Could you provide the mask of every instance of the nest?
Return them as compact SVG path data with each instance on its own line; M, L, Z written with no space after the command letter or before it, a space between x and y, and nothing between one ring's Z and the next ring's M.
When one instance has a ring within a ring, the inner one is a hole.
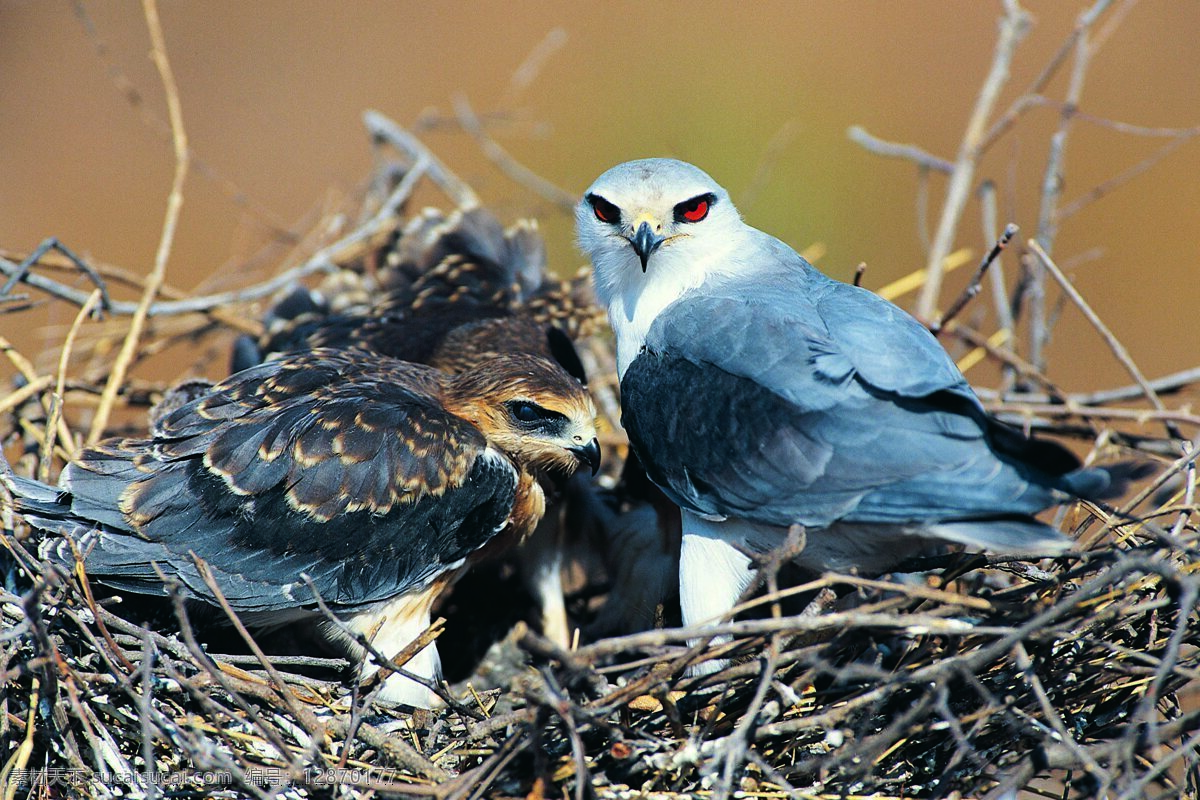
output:
M1074 553L1042 563L961 553L928 558L887 579L832 574L803 584L788 580L786 552L763 564L758 589L733 621L700 629L662 628L561 649L521 625L500 634L472 677L452 688L446 710L410 712L373 703L370 687L354 685L351 665L337 658L270 653L238 625L216 633L178 598L150 605L97 595L81 567L72 572L38 558L36 542L4 501L5 585L0 594L0 756L3 799L28 796L331 797L385 796L486 797L967 797L1163 797L1196 796L1200 775L1200 708L1194 692L1200 669L1200 558L1191 451L1169 427L1188 415L1147 413L1117 430L1098 412L1127 399L1116 392L1062 406L1079 413L1049 416L1037 395L1008 396L996 407L1058 432L1162 464L1155 477L1120 508L1074 507L1056 522L1079 542ZM369 278L375 253L404 227L413 190L429 181L460 207L478 203L473 193L406 131L371 115L373 140L391 149L353 227L262 284L228 295L157 300L157 324L134 343L137 360L175 342L230 331L257 332L240 309L288 285L330 271ZM26 381L1 400L5 441L19 470L47 478L80 413L127 409L131 426L165 387L126 381L111 395L104 392L109 356L129 326L119 317L106 334L75 346L83 377L70 381L43 369L9 351ZM611 375L612 347L601 335L588 337L583 352L592 375ZM602 377L591 384L611 431L619 431L616 386ZM590 578L577 587L574 608L584 620L603 599L604 584ZM56 302L123 310L117 301L84 297L42 278ZM80 259L54 244L27 262L69 268ZM972 345L984 337L961 324L956 334ZM63 352L71 352L79 322L66 333ZM112 270L101 270L97 283L121 280ZM705 661L722 667L700 677Z

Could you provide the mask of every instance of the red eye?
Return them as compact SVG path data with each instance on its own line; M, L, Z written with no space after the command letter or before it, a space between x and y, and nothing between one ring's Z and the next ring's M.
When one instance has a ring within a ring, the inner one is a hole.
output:
M618 224L620 220L620 209L615 205L596 194L589 194L586 199L591 206L596 217L600 221L609 224Z
M680 203L675 208L675 215L676 221L694 223L705 219L715 198L712 194L705 194Z

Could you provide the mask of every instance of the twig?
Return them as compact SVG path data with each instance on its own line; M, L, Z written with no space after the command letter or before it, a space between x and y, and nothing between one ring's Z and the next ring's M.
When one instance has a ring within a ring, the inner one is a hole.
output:
M92 45L96 56L104 64L109 78L120 95L140 116L144 124L165 141L170 141L172 134L170 124L155 112L150 104L146 103L143 93L129 76L119 67L111 56L109 46L100 36L83 0L74 0L71 4L75 15ZM189 150L190 161L194 172L214 183L227 198L237 206L250 212L252 219L271 236L278 240L293 242L296 237L283 220L277 217L271 209L254 199L250 194L193 151Z
M142 658L140 673L141 694L138 699L139 720L141 728L141 751L145 772L143 777L145 796L151 800L156 800L161 794L161 789L156 778L157 771L154 758L154 736L151 715L153 708L153 681L154 651L152 643L148 635L143 638Z
M153 268L146 281L145 290L138 307L131 319L129 331L115 360L86 440L88 444L95 444L104 433L117 394L124 380L126 372L135 355L139 339L150 307L164 278L183 201L182 191L189 167L189 153L186 133L183 123L178 91L168 57L158 14L157 0L143 0L143 8L152 41L152 54L165 91L172 132L176 165L164 220L163 228Z
M1007 81L1014 52L1029 27L1029 17L1016 0L1004 0L1005 12L1001 20L991 68L977 99L957 155L944 202L942 214L933 238L927 263L927 280L917 300L916 311L918 317L932 320L941 288L943 261L951 250L956 229L968 199L986 130L987 121L1001 90Z
M847 130L847 137L853 142L873 154L890 158L897 158L909 161L925 169L944 174L953 174L955 167L954 163L931 154L916 145L895 143L876 137L860 125L852 125Z
M46 435L39 465L38 479L44 483L48 482L49 478L56 433L65 391L66 374L73 345L84 320L88 317L102 297L101 289L94 290L77 314L64 340L59 360L56 387L51 399L51 410L46 423ZM63 442L72 451L76 444L69 436Z
M1038 258L1045 270L1049 272L1067 295L1099 333L1117 359L1141 389L1145 397L1157 411L1166 413L1167 409L1135 363L1128 352L1107 326L1102 321L1078 291L1058 267L1037 240L1031 240L1027 243L1030 249ZM1177 438L1183 438L1170 421L1166 422L1168 435Z
M713 796L722 800L726 800L733 796L735 776L745 761L754 729L758 723L758 717L766 698L767 692L774 679L778 665L780 646L780 636L773 636L765 652L761 657L761 672L754 695L734 731L725 741L722 749L724 757L724 765L719 782Z
M1056 210L1053 215L1053 222L1056 227L1094 202L1150 169L1183 145L1200 135L1200 129L1177 137L1161 147L1149 156L1121 173L1091 189L1078 199Z
M566 29L562 27L554 27L533 48L513 73L499 105L503 107L508 107L515 103L519 95L528 89L541 73L549 59L566 45L569 37Z
M104 282L92 267L54 237L42 241L35 250L23 259L20 264L14 265L5 263L8 279L0 290L0 298L7 297L16 283L28 277L30 268L51 250L57 250L79 270L85 273L101 293L102 308L106 310L111 309L112 301Z
M1072 751L1091 776L1098 778L1104 773L1101 768L1072 735L1051 700L1042 682L1034 670L1032 661L1023 643L1019 642L1014 646L1014 654L1017 667L1023 671L1026 679L1042 711L1043 716L1048 722L1061 743Z
M567 732L571 747L575 770L575 800L583 800L595 796L592 777L588 769L584 745L572 713L572 704L554 677L553 673L543 669L541 673L548 702L547 707L561 718Z
M475 139L485 157L511 179L567 212L572 212L578 199L571 193L555 185L518 162L498 143L487 134L464 94L458 93L453 98L453 106L462 128Z
M294 717L313 726L307 731L311 737L320 737L324 728L302 710L290 688L251 635L222 592L208 564L193 552L188 552L201 578L213 595L217 603L237 632L270 677L278 697Z
M1018 228L1015 224L1009 223L988 253L984 257L971 281L961 294L949 307L940 320L930 325L930 331L936 335L941 332L946 324L955 318L980 291L982 279L990 267L997 259L1017 232Z
M432 691L450 708L467 717L474 719L480 717L477 713L461 703L444 686L404 669L403 664L440 635L444 621L440 618L393 657L381 653L365 635L352 629L329 608L309 575L302 573L300 577L305 583L324 618L348 640L353 641L363 649L366 657L374 658L380 669L375 673L384 679L388 674L395 673Z
M369 110L363 113L363 123L375 141L389 144L402 152L414 163L422 159L428 160L428 175L441 188L458 208L466 210L480 206L480 200L475 192L455 175L417 138L381 113L373 110Z
M992 413L1000 413L1054 417L1078 417L1082 419L1121 420L1135 421L1139 423L1160 422L1174 429L1178 425L1200 426L1200 415L1189 413L1183 410L1165 409L1161 411L1153 410L1103 407L1083 407L1072 404L1066 405L1017 402L1012 403L998 402L990 402L985 405ZM1171 434L1172 439L1179 439L1180 435L1177 430Z
M1092 51L1088 38L1091 27L1110 5L1112 0L1098 0L1079 16L1074 33L1074 60L1065 102L1061 114L1058 128L1051 137L1046 167L1043 177L1038 227L1035 237L1040 247L1047 253L1052 252L1057 230L1056 214L1064 183L1064 163L1066 146L1075 112L1079 105ZM1049 329L1046 320L1044 274L1036 265L1029 272L1029 281L1026 293L1030 331L1029 361L1040 370L1045 370L1045 349L1049 340Z
M1018 375L1045 388L1051 397L1066 400L1067 395L1056 387L1052 380L1015 353L994 344L987 338L968 327L951 322L944 330L949 333L962 339L973 346L983 348L988 355L1003 364L1012 367Z
M769 140L762 156L759 160L754 173L738 198L738 207L744 211L749 210L775 171L775 167L785 149L796 137L800 129L800 121L795 117L784 122Z
M189 313L204 313L219 317L221 307L255 301L268 296L304 277L315 273L332 271L334 266L327 256L338 247L352 241L350 237L344 241L325 249L303 264L245 289L177 300L153 302L146 310L147 317L179 315ZM24 282L53 296L80 306L87 301L88 293L74 289L57 281L34 274L24 276ZM113 301L107 311L116 316L130 316L137 313L140 303ZM261 332L261 325L244 320L237 324L231 323L227 315L221 320L240 330L251 333ZM0 273L12 275L16 265L0 257Z

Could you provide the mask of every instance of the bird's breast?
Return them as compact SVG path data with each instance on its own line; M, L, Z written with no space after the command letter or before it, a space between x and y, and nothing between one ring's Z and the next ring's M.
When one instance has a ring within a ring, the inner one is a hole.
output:
M520 544L529 536L544 516L546 508L546 500L544 490L534 476L529 471L522 471L519 476L511 512L504 524L502 530L483 547L471 555L470 559L472 563L486 560Z

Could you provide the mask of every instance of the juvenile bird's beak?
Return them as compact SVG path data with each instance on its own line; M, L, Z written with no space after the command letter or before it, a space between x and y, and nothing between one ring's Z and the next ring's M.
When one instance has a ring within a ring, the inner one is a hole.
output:
M630 241L634 251L639 255L643 271L646 272L648 259L663 243L664 237L656 234L648 221L642 221Z
M587 464L590 468L593 476L598 473L601 463L601 453L598 439L593 438L588 444L570 448L570 452L579 460L581 464Z

